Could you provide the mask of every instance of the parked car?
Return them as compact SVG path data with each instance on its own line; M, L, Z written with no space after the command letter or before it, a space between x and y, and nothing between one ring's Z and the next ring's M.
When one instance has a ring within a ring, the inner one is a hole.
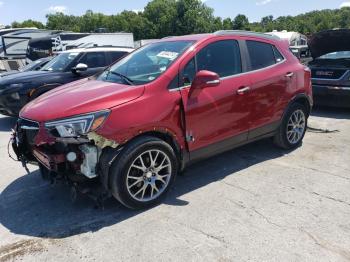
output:
M350 29L341 29L339 30L330 30L321 32L314 35L310 40L309 44L313 60L308 64L312 71L312 80L315 105L331 106L338 107L350 108Z
M32 62L26 65L18 70L9 71L9 72L0 73L0 77L9 76L7 75L15 74L21 72L33 71L37 71L39 70L49 62L53 57L45 57L47 58L42 58Z
M62 52L48 63L39 71L31 71L18 73L14 75L10 75L0 78L0 113L6 115L13 116L17 116L21 108L27 103L37 97L50 90L67 83L91 76L102 71L109 65L134 50L130 48L104 48L98 47L96 48L76 49Z
M43 176L62 177L79 185L96 182L103 186L104 195L111 194L128 208L143 208L159 203L169 189L179 171L194 162L260 139L272 137L277 145L286 149L293 149L302 144L312 103L311 73L308 68L300 64L297 58L290 52L288 44L276 37L251 32L221 31L211 34L195 35L167 38L140 48L98 75L69 84L49 92L29 103L21 112L12 140L14 150L22 163L38 162Z

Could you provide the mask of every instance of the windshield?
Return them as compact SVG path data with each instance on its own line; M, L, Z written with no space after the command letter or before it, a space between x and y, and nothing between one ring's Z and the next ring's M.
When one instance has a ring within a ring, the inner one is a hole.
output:
M163 74L182 53L194 43L193 41L171 41L167 42L160 42L147 45L132 53L112 66L112 67L102 73L98 78L98 80L126 84L132 84L136 85L145 84L153 81Z
M350 51L341 51L339 52L335 52L324 55L319 57L318 59L350 59Z
M44 60L40 59L35 61L34 61L20 68L19 71L23 71L22 72L26 71L30 71L37 67L39 64L43 63Z
M41 70L46 71L60 72L66 70L68 65L70 65L75 58L80 54L76 52L72 52L70 53L62 53L57 56L54 58L44 66Z

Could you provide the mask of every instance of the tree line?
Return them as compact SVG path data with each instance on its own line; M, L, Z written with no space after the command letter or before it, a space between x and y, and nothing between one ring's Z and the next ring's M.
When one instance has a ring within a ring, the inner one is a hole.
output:
M41 29L62 30L78 32L93 32L97 29L102 29L111 32L133 32L136 40L143 39L161 38L167 36L181 35L197 33L213 32L219 30L247 30L263 32L268 32L274 30L281 30L296 31L307 35L324 30L336 28L350 28L350 8L346 7L341 9L314 11L296 16L283 16L276 18L269 16L263 17L260 22L250 22L246 15L239 14L234 18L222 18L214 15L214 10L199 0L153 0L147 4L144 10L138 12L126 10L120 13L113 15L107 15L89 10L82 16L69 15L62 13L48 14L46 24L36 21L30 19L22 22L14 22L10 25L15 28L24 27L36 27Z

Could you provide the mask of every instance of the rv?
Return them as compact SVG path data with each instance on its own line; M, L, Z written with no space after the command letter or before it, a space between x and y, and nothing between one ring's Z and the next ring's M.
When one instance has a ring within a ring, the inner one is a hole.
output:
M282 39L284 39L288 41L290 46L290 49L293 53L296 56L300 59L302 58L306 58L310 56L310 54L307 41L307 37L304 35L297 32L289 32L285 30L281 31L274 30L273 32L266 33L268 34L277 36Z
M62 51L77 48L102 47L123 47L134 48L134 38L132 33L78 33L58 31L31 29L24 29L20 30L10 31L1 36L0 57L0 71L7 71L16 70L26 64L41 58L47 57Z
M48 36L52 36L57 34L62 31L41 30L34 28L24 28L20 29L8 29L0 30L1 41L0 42L0 71L8 71L17 70L27 64L27 59L26 59L28 44L31 39L39 38Z

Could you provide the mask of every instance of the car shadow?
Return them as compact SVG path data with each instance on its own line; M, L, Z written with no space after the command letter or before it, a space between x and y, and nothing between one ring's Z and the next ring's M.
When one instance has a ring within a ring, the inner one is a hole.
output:
M11 131L11 129L15 126L17 119L18 118L13 117L9 117L0 115L0 132L6 132Z
M341 119L350 119L350 108L339 108L331 107L319 106L315 106L312 111L311 115L313 116L320 117L328 118Z
M28 236L50 238L63 238L87 232L94 232L106 227L122 222L147 210L138 211L128 210L112 198L106 201L104 209L95 209L93 201L82 195L74 205L70 200L69 187L65 185L49 185L41 179L39 172L35 170L32 174L22 176L7 186L0 195L0 223L13 233ZM163 205L185 206L190 203L178 198L188 193L210 184L224 179L228 176L234 176L239 171L268 160L280 157L289 152L277 148L268 140L264 140L228 152L190 166L182 175L178 176Z

